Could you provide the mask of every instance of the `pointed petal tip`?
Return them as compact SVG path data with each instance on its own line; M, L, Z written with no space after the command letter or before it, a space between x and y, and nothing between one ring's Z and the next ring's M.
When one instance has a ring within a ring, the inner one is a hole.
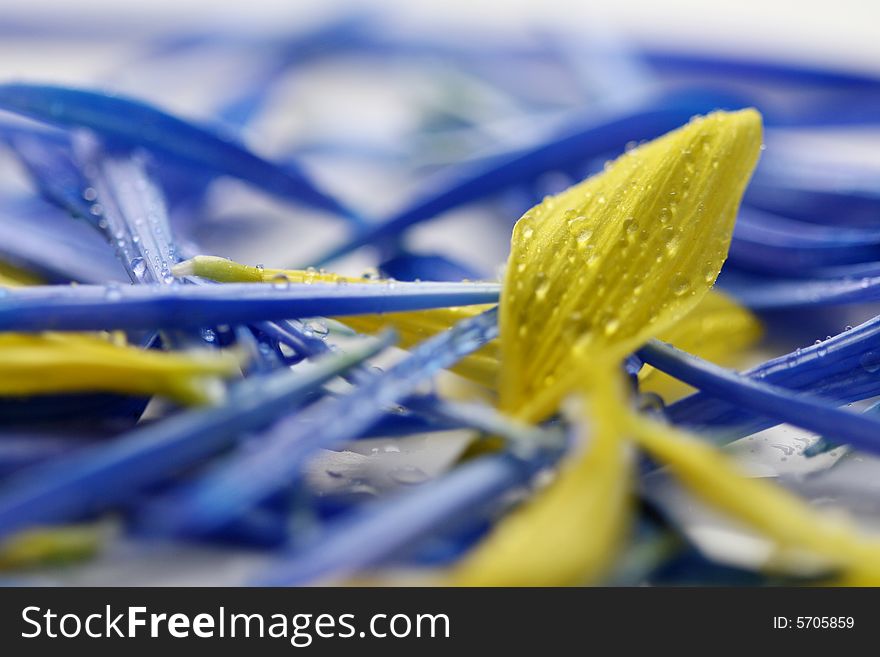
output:
M195 258L177 263L171 267L171 272L173 276L180 278L195 275L196 267Z

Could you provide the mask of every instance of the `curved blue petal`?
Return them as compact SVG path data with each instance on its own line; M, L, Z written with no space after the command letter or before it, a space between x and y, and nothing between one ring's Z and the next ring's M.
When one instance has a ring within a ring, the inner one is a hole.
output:
M0 83L0 108L55 125L74 128L88 128L110 141L130 147L139 146L184 162L201 169L242 179L266 192L360 222L359 214L346 207L323 191L290 162L283 168L258 156L230 139L178 118L142 101L86 90L55 86Z
M458 206L489 197L509 187L525 183L548 171L565 169L611 151L622 151L628 142L652 138L677 127L695 114L716 108L717 98L684 98L670 98L666 104L594 120L586 126L569 127L566 132L540 144L495 157L483 165L458 167L450 173L446 173L413 203L381 222L361 230L348 241L320 259L320 263L328 262L363 246L399 235L413 225L435 217Z

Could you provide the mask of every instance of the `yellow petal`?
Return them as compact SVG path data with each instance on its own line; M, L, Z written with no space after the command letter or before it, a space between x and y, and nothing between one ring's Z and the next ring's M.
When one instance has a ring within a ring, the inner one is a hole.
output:
M0 545L0 571L46 565L50 565L82 560L94 556L100 547L105 531L100 525L71 525L69 526L31 529L16 534L4 540Z
M521 509L502 520L454 572L452 582L468 584L569 584L598 579L608 567L624 521L630 480L623 438L629 413L616 386L618 363L633 349L691 312L711 287L726 257L740 199L760 153L761 118L753 109L731 114L715 113L630 152L608 166L604 172L545 201L525 214L515 226L500 305L501 363L501 403L505 410L535 422L549 416L572 390L586 385L591 392L593 431L586 453L565 461L555 482Z
M732 299L717 290L711 290L690 313L658 335L660 339L688 352L722 365L733 365L736 359L743 351L757 342L762 334L762 326L757 317ZM640 390L657 393L669 402L691 390L689 386L647 365L639 372Z
M584 396L579 425L588 435L580 436L586 447L583 454L566 462L548 488L498 523L487 538L454 568L449 579L452 584L470 586L558 586L595 583L600 580L612 562L629 521L632 470L630 457L623 438L625 428L619 407L621 391L613 373L609 372L610 382L606 379L589 394Z
M692 310L713 283L726 258L739 201L760 153L761 116L752 109L732 113L716 112L622 155L601 173L547 200L523 215L514 229L500 307L501 378L501 407L526 419L539 420L553 413L564 395L582 373L570 367L573 352L618 361L649 338L665 330Z
M0 261L0 287L6 286L10 287L24 285L33 285L41 282L38 277L24 270L4 262Z
M815 567L815 561L806 561L803 557L817 557L828 567L842 569L853 583L880 583L880 539L861 535L843 519L825 515L784 489L767 481L744 476L733 461L717 449L699 441L678 430L630 413L627 422L634 437L655 459L668 466L672 474L694 494L774 541L778 548L774 567L799 572L805 563Z
M35 334L0 333L0 395L25 396L40 394L72 392L112 392L148 396L159 394L183 403L203 403L215 400L215 386L210 384L219 377L228 377L238 372L238 359L231 354L204 353L183 353L152 351L117 344L100 335L47 333Z

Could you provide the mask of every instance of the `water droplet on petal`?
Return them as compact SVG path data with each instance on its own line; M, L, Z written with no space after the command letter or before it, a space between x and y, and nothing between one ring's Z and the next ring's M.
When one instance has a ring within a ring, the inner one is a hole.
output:
M284 273L280 273L274 275L271 280L273 288L282 290L290 287L291 282L288 276Z
M105 299L109 301L118 301L122 296L121 291L117 285L108 285L105 291Z
M863 354L860 358L860 365L866 372L871 373L877 372L880 368L880 352L870 351Z
M326 337L329 333L329 329L326 323L320 320L311 320L305 323L305 328L312 332L316 336L321 337Z
M406 466L392 470L389 474L392 479L397 482L406 485L413 485L420 484L426 481L428 477L424 471L419 468L412 466Z
M677 296L681 296L688 292L690 288L690 284L686 276L681 273L677 273L672 277L671 284L671 291Z
M130 264L132 271L136 277L141 278L145 275L146 271L146 263L142 257L137 257L132 259Z

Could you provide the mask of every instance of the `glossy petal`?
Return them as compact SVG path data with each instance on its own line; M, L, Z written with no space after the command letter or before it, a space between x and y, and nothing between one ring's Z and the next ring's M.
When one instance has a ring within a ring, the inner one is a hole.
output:
M498 296L498 285L489 283L391 283L376 285L342 285L323 283L286 283L254 285L249 284L160 286L156 285L121 286L36 286L0 292L0 330L34 331L47 330L85 330L207 327L223 324L322 316L367 314L463 305L491 304Z
M639 350L639 355L642 360L687 383L714 396L762 415L772 418L777 422L786 422L827 436L873 453L880 453L880 422L872 415L858 414L838 409L812 394L796 393L729 371L658 342L655 341Z
M147 516L145 524L157 532L177 534L201 533L219 529L279 491L291 485L299 477L306 460L320 448L329 448L356 437L378 422L389 405L400 403L413 393L417 386L494 337L497 330L494 310L462 322L451 329L421 344L406 358L383 373L366 379L350 394L321 400L300 413L289 422L278 425L263 436L259 450L243 449L231 455L206 473L159 503Z
M615 369L631 350L652 333L666 329L695 307L711 286L725 258L738 202L759 153L760 117L752 110L730 115L716 114L700 120L623 156L600 175L570 189L527 213L515 226L501 306L501 404L523 417L539 420L554 412L562 398L578 388L588 390L590 437L582 453L564 462L556 480L541 494L501 522L450 576L459 584L572 584L599 579L608 567L627 520L630 467L624 440L626 410Z
M0 333L0 396L19 396L76 391L111 392L148 396L159 394L183 403L204 403L216 400L218 379L230 377L239 372L239 359L232 354L204 353L166 353L117 344L95 335L44 333L36 335Z
M732 113L714 113L627 153L599 174L530 210L515 226L502 299L500 320L502 368L501 404L523 417L538 419L550 415L581 372L573 372L569 361L574 352L621 360L640 343L668 328L694 308L713 283L725 259L740 198L758 157L761 141L761 118L753 109Z
M600 579L612 561L629 520L632 470L624 439L618 396L613 384L605 381L584 402L577 420L584 454L570 458L562 465L555 481L533 499L502 520L482 543L451 571L450 583L468 586L527 586L546 585L557 586L592 583Z

